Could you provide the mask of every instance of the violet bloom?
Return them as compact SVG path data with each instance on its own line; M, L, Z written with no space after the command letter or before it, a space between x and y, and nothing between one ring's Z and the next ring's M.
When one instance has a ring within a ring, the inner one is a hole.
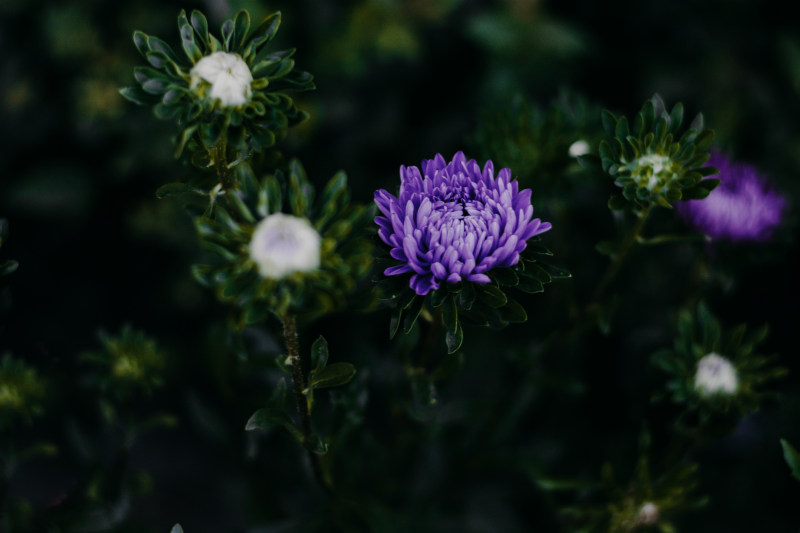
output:
M766 179L758 173L754 167L744 164L735 164L719 153L713 152L706 165L718 168L720 172L716 177L721 180L719 186L712 190L707 198L700 200L690 200L677 203L675 207L678 214L697 230L715 239L725 239L733 241L762 241L771 237L773 231L779 224L787 201L770 188Z
M492 268L510 267L516 264L529 239L550 229L552 224L532 218L531 189L519 190L519 183L511 178L510 168L503 168L494 178L494 165L488 160L482 170L474 159L467 161L462 152L457 152L449 164L439 153L434 159L422 161L422 174L416 166L400 168L401 185L397 198L385 190L376 190L374 198L383 216L376 216L375 221L380 227L379 236L391 249L391 256L402 263L383 271L388 276L412 273L410 285L419 296L439 288L442 282L453 283L464 281L488 284L491 280L487 274Z

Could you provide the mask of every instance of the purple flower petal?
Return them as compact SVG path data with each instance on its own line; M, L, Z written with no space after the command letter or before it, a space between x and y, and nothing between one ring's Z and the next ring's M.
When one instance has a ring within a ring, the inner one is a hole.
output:
M449 163L439 153L432 159L423 161L421 166L400 167L401 184L396 197L384 190L376 191L374 197L382 215L375 218L381 240L391 247L391 256L403 264L386 269L385 275L396 275L412 272L410 285L420 296L438 288L442 282L457 283L466 280L477 283L488 283L492 280L486 273L494 267L515 265L519 260L519 253L525 249L527 240L550 229L551 224L533 218L530 189L519 190L518 182L512 179L510 169L503 168L495 175L493 162L487 160L482 169L475 160L467 160L462 152L457 152Z
M695 229L715 239L735 241L764 241L769 239L776 227L780 224L786 205L786 199L771 189L766 179L753 167L745 164L735 164L719 153L713 152L707 164L720 169L720 174L712 177L721 179L720 183L705 199L680 202L675 206L676 213Z

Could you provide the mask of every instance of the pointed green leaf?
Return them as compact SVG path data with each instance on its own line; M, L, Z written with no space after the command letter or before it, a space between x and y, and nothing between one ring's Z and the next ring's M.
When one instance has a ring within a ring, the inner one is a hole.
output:
M174 183L170 183L163 185L156 190L155 194L158 199L162 199L171 196L181 194L188 192L192 190L190 186L185 183L176 182Z
M458 326L454 334L447 330L446 337L446 345L447 343L448 354L452 354L456 352L461 346L463 342L463 329L459 323Z
M795 448L790 445L785 439L781 439L780 442L783 449L784 458L791 470L793 477L799 481L800 481L800 455Z
M200 40L203 45L205 51L208 52L210 48L208 25L207 20L203 13L197 10L193 10L190 17L191 24Z
M234 20L233 41L234 48L241 48L245 43L250 26L250 18L249 13L245 10L240 10L236 15Z
M504 319L511 323L524 323L527 319L527 314L523 307L515 300L509 298L506 305L500 308L499 311Z
M13 260L6 260L0 264L0 276L4 276L12 273L17 270L19 265L17 261Z
M442 312L443 321L446 329L449 333L455 334L458 327L458 312L456 302L457 295L451 295L445 299L443 303Z
M319 336L312 345L311 350L311 363L314 368L313 373L319 373L326 367L329 355L328 345L326 340L323 336Z
M486 284L476 284L477 296L488 305L495 308L500 307L507 302L507 298L503 291L494 285Z
M284 427L298 442L304 442L303 433L297 428L292 420L283 409L263 408L256 411L247 422L245 427L245 431L262 430L266 431L276 426Z
M175 524L171 530L170 533L184 533L184 532L180 524Z
M350 381L356 375L356 369L352 364L344 362L338 362L327 366L319 372L312 372L309 381L309 388L314 389L328 388L343 385Z

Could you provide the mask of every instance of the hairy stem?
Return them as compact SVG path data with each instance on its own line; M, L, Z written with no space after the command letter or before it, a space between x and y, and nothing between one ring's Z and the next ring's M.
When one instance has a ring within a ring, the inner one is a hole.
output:
M232 174L228 167L227 154L227 146L225 134L222 134L212 148L211 153L212 160L220 182L226 191L234 186Z
M292 364L292 377L297 408L300 416L302 433L305 441L310 442L313 437L310 412L305 391L306 387L299 350L299 344L295 316L287 312L282 318L284 334L289 358ZM324 473L319 455L309 449L308 454L315 477L328 494L332 494L331 482L328 476Z

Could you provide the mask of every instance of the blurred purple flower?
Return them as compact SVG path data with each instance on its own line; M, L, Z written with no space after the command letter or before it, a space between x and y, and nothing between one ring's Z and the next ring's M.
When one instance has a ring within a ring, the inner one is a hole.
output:
M752 166L744 164L735 164L719 153L713 151L706 165L719 168L720 174L712 177L721 179L720 185L711 191L707 198L700 200L690 200L677 203L674 207L680 216L697 230L714 239L737 241L762 241L770 238L774 229L779 225L787 200L772 189L765 178Z
M500 170L495 179L493 162L487 161L482 170L475 160L466 160L463 152L457 152L449 164L439 153L434 159L422 161L422 174L416 166L400 168L401 186L397 197L382 189L375 192L374 198L383 216L376 216L380 238L391 247L391 256L402 263L384 270L387 276L411 273L410 285L420 296L438 288L442 282L453 283L464 281L487 284L491 281L486 273L493 268L514 266L519 260L519 254L526 248L527 240L550 229L552 224L532 218L531 189L520 191L518 182L511 179L511 171L507 168Z

